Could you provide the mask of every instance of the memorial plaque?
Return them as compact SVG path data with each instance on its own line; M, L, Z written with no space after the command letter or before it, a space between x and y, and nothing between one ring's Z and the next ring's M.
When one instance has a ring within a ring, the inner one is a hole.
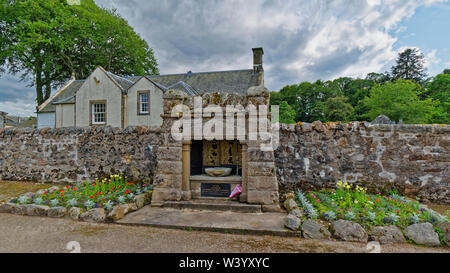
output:
M231 185L227 183L202 183L201 186L201 196L204 197L229 197L231 193Z

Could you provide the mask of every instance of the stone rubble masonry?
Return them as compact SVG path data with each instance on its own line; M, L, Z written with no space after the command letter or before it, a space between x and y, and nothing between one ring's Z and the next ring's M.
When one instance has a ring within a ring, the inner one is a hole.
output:
M366 122L355 122L344 124L338 122L323 124L318 122L295 125L280 124L280 145L274 154L277 175L280 186L280 194L299 188L303 190L317 190L323 188L334 188L337 181L342 180L350 182L356 182L372 191L387 191L396 189L401 194L411 197L419 197L423 203L428 201L446 204L450 204L450 125L372 125Z
M338 180L357 182L373 191L397 189L401 194L427 201L450 204L450 125L373 125L363 122L321 124L316 122L297 125L280 124L280 145L275 152L260 151L258 144L249 142L247 152L248 202L267 205L275 204L282 193L299 188L306 190L310 189L333 188ZM12 128L0 129L0 180L47 182L78 182L121 173L138 182L153 183L157 189L154 193L152 202L162 204L163 200L177 201L191 199L190 193L182 190L182 143L174 141L171 137L169 126L174 120L165 118L162 129L150 129L143 127L130 127L123 129L107 127L93 127L50 129ZM230 100L234 102L242 98L238 96L216 97L209 95L212 101ZM170 100L165 100L165 109L169 109Z
M161 133L156 130L151 130L144 127L130 127L123 129L108 127L82 127L84 128L38 129L28 129L16 128L0 129L0 180L32 181L39 182L70 182L83 181L108 176L112 174L123 174L133 180L150 183L156 167L156 156L161 140Z

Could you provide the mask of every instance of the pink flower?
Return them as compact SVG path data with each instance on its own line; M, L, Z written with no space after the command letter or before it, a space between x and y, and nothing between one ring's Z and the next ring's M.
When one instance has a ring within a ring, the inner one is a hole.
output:
M317 203L320 203L320 200L317 200Z

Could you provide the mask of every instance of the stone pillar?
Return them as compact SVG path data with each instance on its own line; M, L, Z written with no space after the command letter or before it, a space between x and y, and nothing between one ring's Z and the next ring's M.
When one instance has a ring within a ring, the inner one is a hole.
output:
M154 181L154 189L152 195L152 206L162 206L165 201L179 201L186 198L187 192L183 191L183 145L182 141L175 140L171 133L171 128L174 123L179 117L171 115L173 107L184 102L186 95L182 93L170 90L163 95L163 123L162 127L163 133L163 138L162 143L158 149L157 156L157 164Z
M242 192L240 195L240 202L247 202L247 170L248 166L247 161L247 145L246 143L242 143L242 155L241 153L242 159Z
M183 170L182 185L181 190L182 188L182 200L190 200L191 198L190 183L190 161L191 141L183 141L182 152L182 160Z
M280 211L279 200L279 191L274 160L274 152L270 150L262 150L262 144L265 143L258 135L258 140L249 140L247 144L247 159L246 165L247 169L246 176L247 202L253 204L261 204L263 211ZM262 86L250 87L247 93L247 98L248 104L251 104L257 107L261 105L269 107L270 97L268 90ZM270 113L268 113L267 128L269 133L271 133L270 118ZM256 117L250 113L248 119ZM259 119L258 124L261 122Z

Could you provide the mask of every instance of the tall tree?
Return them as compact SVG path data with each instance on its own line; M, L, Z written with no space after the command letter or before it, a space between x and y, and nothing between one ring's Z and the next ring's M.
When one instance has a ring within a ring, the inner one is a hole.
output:
M412 81L400 79L394 82L387 82L382 85L377 85L372 88L369 96L364 99L363 101L368 110L365 114L364 117L371 121L380 115L386 115L392 120L397 121L402 120L406 123L426 123L431 121L437 102L431 99L421 100L420 96L424 89L418 84Z
M79 79L86 78L93 69L99 65L114 73L121 75L133 75L158 74L158 66L152 50L144 40L140 38L122 17L114 10L108 10L97 6L93 0L82 0L80 5L68 5L66 0L0 0L0 64L4 72L19 74L21 80L28 81L36 87L36 100L39 105L50 96L52 87L58 87L73 75Z
M406 80L413 80L418 83L422 83L426 77L424 66L424 62L425 62L423 54L416 48L409 48L401 52L398 57L395 65L391 67L391 72L393 80L401 79Z

